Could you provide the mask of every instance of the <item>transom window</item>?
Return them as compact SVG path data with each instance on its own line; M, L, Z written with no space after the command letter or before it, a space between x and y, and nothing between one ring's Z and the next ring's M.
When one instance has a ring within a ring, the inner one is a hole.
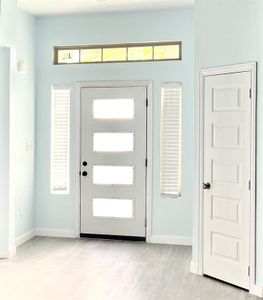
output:
M110 45L82 46L72 46L54 47L54 64L77 64L100 63L141 62L175 60L181 60L182 52L182 42L163 42L161 43L154 43L132 44Z

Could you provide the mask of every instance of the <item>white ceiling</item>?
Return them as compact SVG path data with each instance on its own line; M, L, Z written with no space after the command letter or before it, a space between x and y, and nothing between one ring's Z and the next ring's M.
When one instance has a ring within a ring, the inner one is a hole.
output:
M155 9L163 9L180 7L189 6L193 5L194 0L18 0L19 7L28 12L34 15L48 15L65 14L91 12L89 13L101 12L124 11L133 11Z

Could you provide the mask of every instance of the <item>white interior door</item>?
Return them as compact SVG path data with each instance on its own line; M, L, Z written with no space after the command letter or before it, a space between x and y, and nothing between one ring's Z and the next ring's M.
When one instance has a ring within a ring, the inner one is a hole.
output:
M249 288L249 283L250 233L250 195L251 153L251 101L250 97L251 81L250 72L228 74L205 77L204 86L204 199L204 252L203 269L205 274L247 289Z
M81 171L81 234L94 234L145 237L145 215L146 173L146 87L113 87L111 88L82 88L81 93L82 126L81 139Z

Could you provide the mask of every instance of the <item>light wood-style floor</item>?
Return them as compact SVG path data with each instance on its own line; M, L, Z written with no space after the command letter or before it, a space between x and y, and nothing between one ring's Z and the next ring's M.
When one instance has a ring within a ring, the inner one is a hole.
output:
M69 239L41 238L37 237L19 247L17 256L10 260L0 260L0 300L7 300L133 300L231 300L258 299L239 289L208 278L201 277L189 273L189 267L191 255L191 248L182 246L157 245L140 242L114 241L105 241L86 239Z

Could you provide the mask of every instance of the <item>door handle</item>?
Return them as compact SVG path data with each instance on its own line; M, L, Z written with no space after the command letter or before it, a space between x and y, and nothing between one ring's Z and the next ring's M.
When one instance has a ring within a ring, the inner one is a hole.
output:
M203 183L203 189L205 189L209 190L211 188L211 184L209 183Z
M83 173L82 171L82 176L86 177L88 174L85 170Z
M87 166L87 162L85 161L83 161L82 165L85 166Z

